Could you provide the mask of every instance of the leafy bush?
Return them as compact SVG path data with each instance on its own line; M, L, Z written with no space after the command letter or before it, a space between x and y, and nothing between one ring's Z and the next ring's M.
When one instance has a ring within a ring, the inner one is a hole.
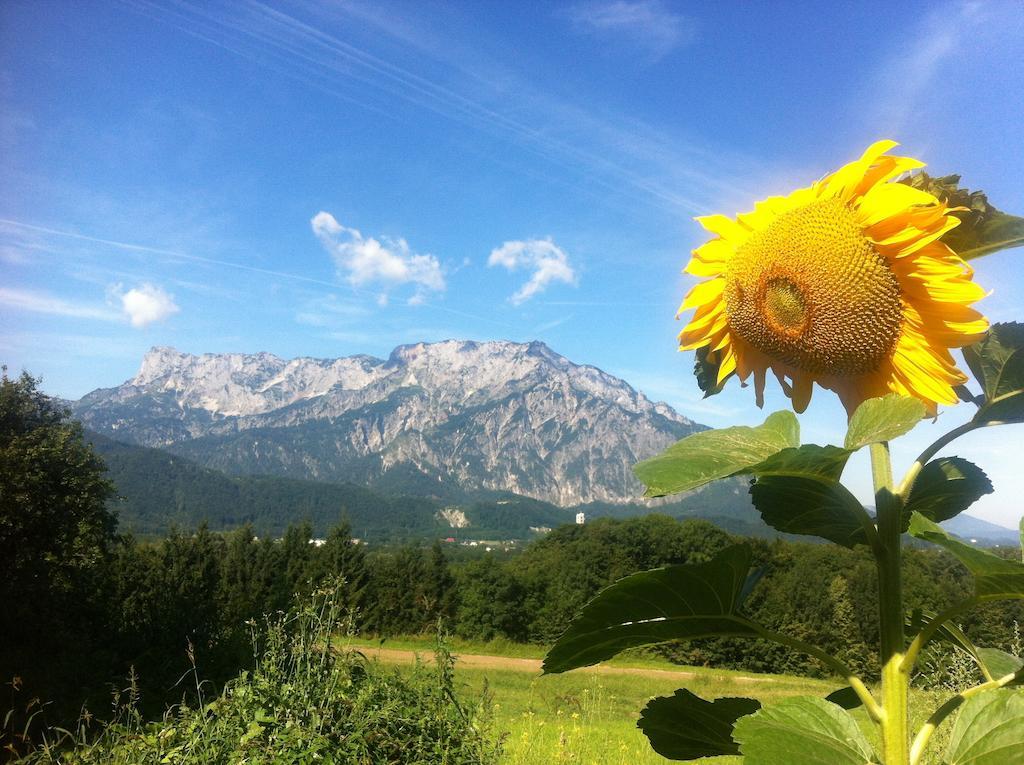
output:
M133 681L115 719L91 735L84 719L77 732L62 731L21 762L82 764L103 763L319 763L488 765L497 761L501 745L490 734L489 697L469 703L459 699L453 677L453 657L439 638L434 665L419 664L407 674L371 662L357 652L336 650L332 638L346 625L339 585L317 590L304 605L287 615L267 620L261 628L251 621L256 666L227 684L222 694L206 702L202 683L195 682L199 704L174 706L159 722L145 722L138 711L136 686Z

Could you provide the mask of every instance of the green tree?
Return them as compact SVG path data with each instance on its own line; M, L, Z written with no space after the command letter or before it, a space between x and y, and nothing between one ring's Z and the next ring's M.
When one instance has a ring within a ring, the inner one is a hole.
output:
M115 490L104 474L104 465L85 441L80 424L69 419L69 412L38 390L38 380L25 373L15 380L8 377L4 367L0 384L0 556L4 569L0 582L0 634L6 642L22 643L65 638L85 621L102 620L98 602L102 595L103 570L113 541L116 521L106 507Z
M527 636L525 610L525 590L512 573L509 565L499 563L491 555L465 564L459 573L459 599L456 631L461 635L472 639L489 640L500 637L523 642Z
M447 558L440 542L435 540L425 562L425 575L422 585L422 596L423 608L427 618L432 621L440 621L445 628L450 628L455 618L457 606L457 587L455 578L450 569Z
M372 560L370 604L367 615L366 629L380 635L389 635L419 633L429 627L431 620L424 608L423 590L426 568L423 554L419 548L409 545L393 551L376 554Z
M330 530L324 545L319 549L319 572L317 578L321 580L328 578L343 580L344 584L338 595L341 604L346 612L358 615L365 607L370 574L365 549L351 538L351 525L344 520Z

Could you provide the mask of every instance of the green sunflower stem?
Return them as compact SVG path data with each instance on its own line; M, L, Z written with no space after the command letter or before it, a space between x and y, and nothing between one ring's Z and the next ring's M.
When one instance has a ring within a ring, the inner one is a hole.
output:
M886 765L908 765L910 761L910 741L908 719L908 700L909 678L903 660L906 649L902 595L901 566L902 500L894 491L890 455L888 443L871 444L871 462L875 493L879 546L876 554L879 577L880 648L882 691L882 762Z

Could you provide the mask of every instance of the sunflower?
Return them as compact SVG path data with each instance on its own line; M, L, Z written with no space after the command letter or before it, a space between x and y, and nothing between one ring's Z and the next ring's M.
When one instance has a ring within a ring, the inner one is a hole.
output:
M924 164L914 159L886 154L898 143L884 140L869 147L862 157L806 188L756 203L753 211L730 218L719 214L696 219L715 238L695 250L684 272L706 279L689 290L679 311L696 310L679 336L680 350L698 350L717 370L718 386L735 373L744 384L753 373L758 406L762 406L767 369L771 369L798 413L807 408L814 383L837 393L849 414L864 400L893 392L921 399L933 415L938 404L957 403L954 387L967 381L948 350L975 342L987 331L988 321L969 305L986 294L972 280L973 270L940 239L960 222L939 198L893 179Z

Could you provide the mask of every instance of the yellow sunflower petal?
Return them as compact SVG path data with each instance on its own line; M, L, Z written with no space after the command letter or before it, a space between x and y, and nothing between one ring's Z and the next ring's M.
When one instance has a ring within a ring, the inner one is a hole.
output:
M844 166L829 176L825 180L830 195L846 201L855 194L875 160L892 148L898 145L896 141L886 140L881 140L869 147L859 159Z
M724 351L724 355L721 361L718 372L716 385L720 384L731 374L736 370L737 362L736 356L732 346L728 346Z
M793 381L792 394L792 403L794 411L801 414L807 407L810 401L812 393L814 378L810 375L798 375Z
M718 239L709 242L694 250L691 258L684 271L695 276L719 276L727 267L728 263L734 252L734 248L724 240Z
M699 283L690 289L685 298L679 310L679 314L686 310L710 303L719 300L724 289L725 283L724 279L719 278Z
M723 215L717 214L695 218L697 222L708 231L717 235L735 244L741 244L749 236L749 230L734 220Z
M856 217L862 226L870 226L900 213L910 207L937 204L936 198L930 194L902 183L891 183L878 185L869 190L860 200L856 213Z

